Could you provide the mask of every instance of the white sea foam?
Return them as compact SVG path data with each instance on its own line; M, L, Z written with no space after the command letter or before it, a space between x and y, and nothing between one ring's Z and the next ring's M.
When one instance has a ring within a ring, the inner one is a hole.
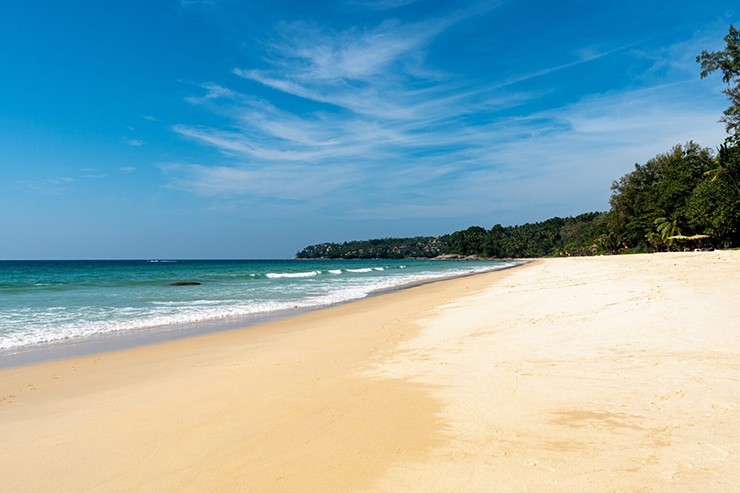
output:
M266 274L266 277L271 279L284 278L298 278L313 277L318 275L322 272L318 271L312 271L308 272L284 273L270 273Z
M156 311L132 308L105 309L88 307L82 309L68 310L65 314L56 313L52 316L44 317L43 313L37 318L36 323L22 331L5 332L0 340L0 349L7 349L20 346L116 332L205 322L246 316L308 306L304 303L282 301L278 302L243 303L237 304L222 304L214 306L178 306L160 307Z
M216 300L198 300L176 301L154 301L150 304L154 306L177 307L200 306L218 306L226 304L237 304L243 301L235 299L231 300L225 299L220 299Z
M490 270L492 265L460 264L460 268L440 269L433 266L398 271L407 266L395 266L343 269L330 269L323 271L334 275L326 278L326 282L295 284L287 292L284 283L244 283L220 292L213 292L213 299L182 299L189 291L172 290L179 295L170 299L154 299L125 306L49 306L43 307L11 306L0 311L0 349L122 331L152 329L242 317L298 308L318 307L363 298L376 291L396 288L404 285L447 277ZM275 272L264 275L270 279L319 277L321 270L301 272ZM376 273L369 276L336 276L346 271L356 273ZM498 267L516 264L512 262Z

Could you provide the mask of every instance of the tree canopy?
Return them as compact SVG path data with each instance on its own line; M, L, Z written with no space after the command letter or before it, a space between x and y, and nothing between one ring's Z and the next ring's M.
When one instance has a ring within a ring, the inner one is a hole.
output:
M722 80L728 86L723 91L729 98L731 105L725 111L722 119L725 123L728 134L728 138L737 144L740 139L740 33L731 23L728 34L724 38L726 45L724 50L713 52L702 51L696 59L701 66L701 79L718 70L722 72Z
M363 241L352 241L340 243L325 243L308 246L296 254L296 258L305 259L325 258L354 259L388 258L392 259L411 258L431 258L448 253L448 236L437 237L390 238L374 239Z

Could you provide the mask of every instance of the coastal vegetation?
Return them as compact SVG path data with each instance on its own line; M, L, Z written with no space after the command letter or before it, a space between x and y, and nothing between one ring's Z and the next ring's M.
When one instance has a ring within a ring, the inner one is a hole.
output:
M299 252L295 257L303 259L323 258L354 259L386 258L390 259L413 258L434 258L448 253L448 235L440 237L388 238L363 241L353 241L341 243L325 243L308 246Z
M475 226L438 237L391 238L312 245L298 252L297 258L430 258L444 256L503 258L518 258L552 256L572 256L663 251L702 247L729 248L740 246L740 32L731 25L725 39L725 49L717 52L703 51L696 59L700 66L702 79L719 70L726 87L723 91L731 102L720 120L725 123L727 137L716 151L691 141L675 146L667 152L659 154L613 182L609 211L592 212L566 218L554 217L541 222L510 226L494 225L491 229Z

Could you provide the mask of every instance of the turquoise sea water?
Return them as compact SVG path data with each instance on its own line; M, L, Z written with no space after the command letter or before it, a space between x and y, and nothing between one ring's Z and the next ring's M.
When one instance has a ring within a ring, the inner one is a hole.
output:
M176 332L180 327L219 321L249 324L254 317L324 306L361 298L378 291L436 279L509 267L513 262L483 262L396 260L330 261L263 260L183 260L133 261L0 261L0 350L10 350L59 341L73 341L103 334L165 330ZM200 282L200 285L172 286L171 282Z

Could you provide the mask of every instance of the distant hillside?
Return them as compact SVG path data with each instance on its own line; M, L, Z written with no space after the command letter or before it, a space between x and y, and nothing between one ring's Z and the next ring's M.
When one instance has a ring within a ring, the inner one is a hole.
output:
M606 230L606 213L593 212L574 217L563 218L555 217L542 222L506 227L497 224L489 230L476 226L439 237L390 238L311 245L298 252L296 257L300 259L330 258L335 259L358 259L381 258L391 259L410 258L433 258L445 255L471 256L495 258L519 258L572 255L591 255L604 248L597 243L600 236Z
M325 243L308 246L296 254L296 258L303 259L329 258L334 259L360 259L381 258L390 259L413 258L433 258L448 252L448 235L440 237L386 238L382 239L374 239L363 241L353 241L341 243Z

